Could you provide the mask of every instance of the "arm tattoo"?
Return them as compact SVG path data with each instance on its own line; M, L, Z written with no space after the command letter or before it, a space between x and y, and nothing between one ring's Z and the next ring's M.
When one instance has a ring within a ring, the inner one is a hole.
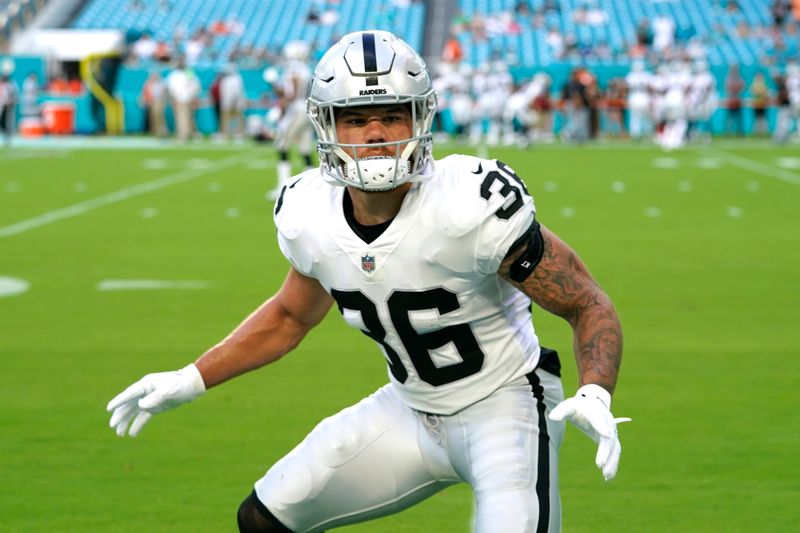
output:
M580 376L580 384L593 383L600 385L613 393L620 365L622 352L622 334L620 324L611 301L595 281L575 252L550 231L542 227L545 244L544 254L540 263L529 277L521 283L513 282L508 276L508 270L518 254L513 254L504 260L499 270L501 276L527 295L544 309L567 320L573 329L574 350Z

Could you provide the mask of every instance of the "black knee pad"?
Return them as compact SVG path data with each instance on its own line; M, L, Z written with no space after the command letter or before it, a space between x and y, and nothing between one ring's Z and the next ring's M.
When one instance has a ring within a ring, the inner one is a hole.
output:
M240 533L293 533L289 529L280 522L264 505L258 498L254 490L241 504L238 510L237 517L237 521Z

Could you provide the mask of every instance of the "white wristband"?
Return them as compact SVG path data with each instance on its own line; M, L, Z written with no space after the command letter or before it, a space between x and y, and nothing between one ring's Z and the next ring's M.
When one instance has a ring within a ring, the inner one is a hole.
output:
M204 394L206 391L206 387L202 376L199 370L194 363L192 363L183 368L178 373L189 378L189 383L195 397Z

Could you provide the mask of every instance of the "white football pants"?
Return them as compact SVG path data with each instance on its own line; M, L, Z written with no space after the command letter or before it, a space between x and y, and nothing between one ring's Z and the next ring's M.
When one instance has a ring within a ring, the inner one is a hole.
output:
M538 369L533 373L503 387L483 400L449 416L426 414L409 408L396 395L390 384L360 402L324 420L293 450L273 466L254 486L258 497L273 514L294 532L316 532L395 513L411 506L453 484L465 482L472 486L475 497L474 531L482 533L560 532L561 512L558 486L557 455L565 424L551 421L544 416L564 397L560 378Z

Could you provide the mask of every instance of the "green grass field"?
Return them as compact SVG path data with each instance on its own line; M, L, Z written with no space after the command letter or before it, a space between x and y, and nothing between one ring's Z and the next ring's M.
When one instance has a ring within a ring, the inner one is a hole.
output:
M219 339L279 286L288 267L276 244L270 206L263 194L274 185L274 150L261 147L222 148L209 144L180 149L108 149L14 148L0 152L0 277L27 281L29 290L0 300L0 531L234 531L237 506L266 468L295 445L322 418L354 402L386 382L385 367L377 349L333 312L295 352L275 365L221 386L189 406L155 417L136 439L119 439L107 425L106 402L142 374L182 367ZM623 145L489 150L523 176L536 200L539 219L576 248L618 307L627 339L613 413L635 419L620 427L623 451L618 478L607 485L594 465L594 445L572 427L560 452L565 532L796 531L800 496L800 395L800 326L800 154L796 148L731 142L666 154L650 147ZM402 514L342 530L361 532L468 532L472 497L464 486L453 488ZM577 388L569 327L540 310L534 317L541 340L562 353L566 393ZM134 279L194 282L179 288L155 290L98 290L104 281ZM438 158L458 148L437 149Z

